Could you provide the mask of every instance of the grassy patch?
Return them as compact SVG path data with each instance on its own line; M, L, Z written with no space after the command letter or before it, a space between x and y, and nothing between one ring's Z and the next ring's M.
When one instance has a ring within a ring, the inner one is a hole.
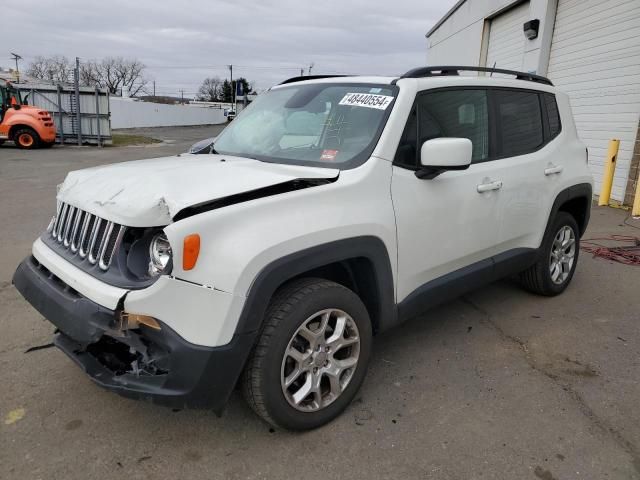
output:
M112 146L122 146L141 145L148 144L159 143L162 141L151 137L141 135L125 134L112 134Z

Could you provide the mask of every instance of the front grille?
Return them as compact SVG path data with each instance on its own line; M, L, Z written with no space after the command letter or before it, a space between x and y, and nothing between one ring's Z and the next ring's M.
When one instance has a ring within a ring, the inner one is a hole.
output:
M87 261L92 265L97 264L101 270L107 271L116 250L119 246L126 227L106 220L95 215L59 201L56 213L49 226L48 233L63 249L69 250L71 254L79 256L83 261Z

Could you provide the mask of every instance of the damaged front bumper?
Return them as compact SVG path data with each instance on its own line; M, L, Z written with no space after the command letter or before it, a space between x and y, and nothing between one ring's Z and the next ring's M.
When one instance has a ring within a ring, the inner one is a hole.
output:
M31 255L20 264L14 275L13 282L18 290L41 314L55 325L58 331L54 343L80 366L96 383L123 396L146 400L176 408L210 408L221 413L241 373L255 338L255 334L235 334L227 345L216 347L199 346L188 342L165 324L158 320L160 330L140 323L135 329L123 329L119 309L112 310L95 303L72 288Z

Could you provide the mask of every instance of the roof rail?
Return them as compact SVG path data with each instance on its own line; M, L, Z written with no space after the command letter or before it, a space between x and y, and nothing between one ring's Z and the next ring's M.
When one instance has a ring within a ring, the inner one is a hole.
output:
M316 75L298 76L290 78L278 84L281 85L298 82L308 80L339 77L345 77L349 75L340 75L337 74L333 75Z
M553 84L548 78L538 75L530 73L504 69L483 67L465 66L430 66L414 68L404 74L399 78L419 78L435 76L459 75L459 71L464 71L485 72L502 74L513 75L519 80L523 80L535 82L553 86Z

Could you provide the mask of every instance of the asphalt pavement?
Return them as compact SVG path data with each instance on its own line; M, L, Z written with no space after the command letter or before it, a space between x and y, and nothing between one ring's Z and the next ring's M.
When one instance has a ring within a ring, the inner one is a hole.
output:
M176 411L120 397L96 387L63 353L54 348L28 349L51 343L53 327L23 300L11 284L11 275L55 211L55 189L68 171L102 164L182 153L195 141L218 134L220 126L138 129L132 133L150 135L164 142L140 147L55 147L50 150L20 151L7 144L0 148L0 479L136 479L159 478L188 479L381 479L640 479L640 269L597 258L583 252L573 282L563 295L545 299L525 292L512 280L498 282L440 307L375 339L372 363L364 385L356 400L339 419L318 430L296 434L273 429L255 416L236 392L221 419L206 411ZM585 238L616 234L640 236L639 230L625 224L626 211L595 207Z

